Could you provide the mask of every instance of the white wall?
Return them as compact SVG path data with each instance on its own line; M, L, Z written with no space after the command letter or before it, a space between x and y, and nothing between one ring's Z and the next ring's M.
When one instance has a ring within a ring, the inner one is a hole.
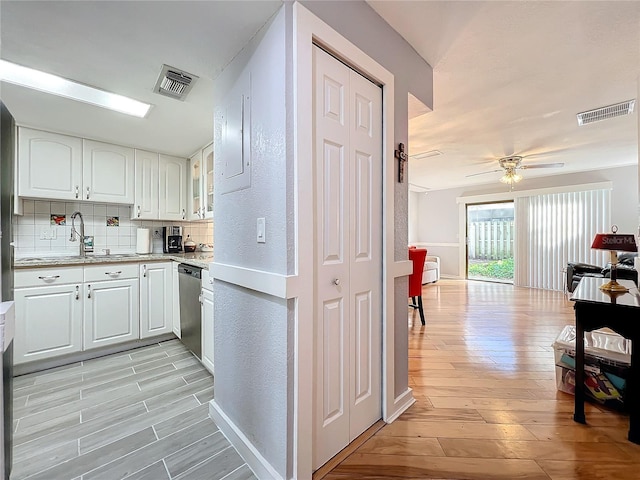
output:
M292 212L292 193L287 186L292 184L292 174L287 168L287 142L290 128L287 124L287 110L290 100L287 91L287 61L285 9L291 9L288 4L274 18L227 68L216 81L215 88L214 143L215 153L214 205L216 262L243 268L286 275L289 270L288 251L294 239L287 235L289 218L287 212ZM290 316L287 302L246 288L215 280L214 287L215 351L216 378L215 403L250 441L264 459L284 478L287 474L290 398L292 382L288 375L291 364L290 345L288 334ZM251 181L250 188L222 194L221 136L222 132L220 107L227 94L244 71L251 71ZM256 220L259 216L266 218L266 243L256 243Z
M494 184L470 188L461 188L433 191L419 197L418 212L418 242L426 243L429 254L441 256L441 273L446 276L457 276L460 270L459 259L459 235L464 235L464 232L459 232L459 207L455 199L459 197L503 192L508 193L503 185L496 181ZM638 205L638 166L631 166L576 173L525 179L516 187L520 191L524 190L609 181L613 182L611 219L613 223L618 225L620 232L632 233L637 231Z

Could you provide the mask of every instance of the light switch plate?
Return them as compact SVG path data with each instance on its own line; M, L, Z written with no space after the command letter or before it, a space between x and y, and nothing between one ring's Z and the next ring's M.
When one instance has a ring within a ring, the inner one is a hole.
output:
M263 218L257 218L257 242L260 243L266 243L266 225L265 218L261 217Z

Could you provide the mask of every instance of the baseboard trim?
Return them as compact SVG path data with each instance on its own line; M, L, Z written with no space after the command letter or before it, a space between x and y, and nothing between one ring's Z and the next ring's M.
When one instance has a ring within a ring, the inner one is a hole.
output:
M394 421L403 413L416 402L413 396L411 388L408 388L404 393L397 397L394 402L394 412L389 415L385 420L387 423L391 423Z
M235 448L247 464L257 478L267 480L285 480L260 453L249 440L235 424L221 409L214 399L210 401L209 408L209 414L220 430Z

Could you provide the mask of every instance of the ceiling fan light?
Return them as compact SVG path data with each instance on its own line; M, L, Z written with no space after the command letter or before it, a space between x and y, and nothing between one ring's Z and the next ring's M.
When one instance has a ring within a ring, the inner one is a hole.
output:
M509 185L520 182L521 181L523 177L515 172L516 171L507 171L500 179L501 182Z

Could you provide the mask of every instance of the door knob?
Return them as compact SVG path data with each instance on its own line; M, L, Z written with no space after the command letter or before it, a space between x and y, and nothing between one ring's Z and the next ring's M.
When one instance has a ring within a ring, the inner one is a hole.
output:
M341 285L340 284L340 281L337 277L335 280L334 278L333 284L337 286Z

